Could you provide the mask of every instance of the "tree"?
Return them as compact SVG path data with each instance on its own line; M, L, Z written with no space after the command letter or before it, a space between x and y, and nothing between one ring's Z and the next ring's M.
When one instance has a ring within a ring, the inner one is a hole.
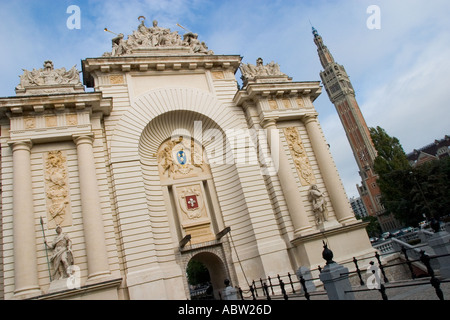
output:
M391 137L387 134L385 130L378 126L375 128L369 128L372 140L377 151L377 156L374 162L374 169L376 173L384 177L385 175L394 171L403 170L410 170L411 167L404 151L399 141L396 137Z
M413 168L409 162L398 139L394 137L390 137L383 128L378 127L376 128L370 128L371 137L378 154L374 162L374 169L379 177L377 181L382 195L381 200L387 212L394 214L395 218L407 225L416 225L424 219L422 214L426 214L428 218L437 218L449 214L450 206L450 159L432 161Z
M416 216L426 213L428 218L438 218L450 214L450 158L444 158L444 159L427 162L415 168L410 173L413 179L414 185L410 192L412 195L412 201L414 205L413 211Z
M411 190L411 182L409 181L408 172L412 169L409 163L405 153L398 139L387 134L385 130L378 126L375 128L369 128L372 140L377 151L377 156L374 161L374 170L378 177L377 184L379 185L382 197L381 202L388 213L393 213L396 218L401 221L408 224L408 217L410 202L409 196L405 194L405 190Z
M188 283L192 285L203 284L207 282L210 281L210 277L208 269L206 268L204 264L196 260L192 259L191 259L188 264L186 272L187 272Z
M369 237L379 237L380 233L381 235L382 230L379 223L377 218L373 216L366 216L361 218L361 220L364 222L368 222L366 229L367 232Z

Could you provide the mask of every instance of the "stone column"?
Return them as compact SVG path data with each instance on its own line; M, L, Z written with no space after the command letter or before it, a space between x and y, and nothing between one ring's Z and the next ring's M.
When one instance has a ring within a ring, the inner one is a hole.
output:
M88 282L94 282L99 278L110 275L105 238L104 235L104 228L100 203L100 197L97 179L93 149L93 144L94 138L89 135L73 136L77 147L78 163L82 213L87 257L88 271Z
M301 196L288 159L279 136L279 130L276 125L276 119L270 119L264 123L264 127L267 131L268 143L270 146L272 157L276 163L278 159L278 171L277 171L281 186L292 221L294 229L294 237L298 237L312 232L313 230L309 222L306 209L303 204Z
M13 230L14 252L14 264L15 298L26 298L42 294L38 282L36 243L35 221L32 189L31 166L31 149L32 145L31 141L22 141L12 143L13 161Z
M357 221L351 208L344 189L341 182L333 160L325 142L317 120L317 114L306 115L303 120L313 149L327 190L335 212L336 217L339 223L344 225Z

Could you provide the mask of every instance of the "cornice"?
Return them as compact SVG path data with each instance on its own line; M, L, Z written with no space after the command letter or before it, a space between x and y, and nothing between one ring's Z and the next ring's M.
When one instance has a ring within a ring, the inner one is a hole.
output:
M32 300L55 300L68 299L83 296L103 290L110 290L119 287L122 282L122 278L119 278L107 281L90 285L83 286L78 289L70 289L52 293L42 295L29 299Z
M235 96L233 101L238 105L242 105L249 100L258 100L262 98L277 97L277 98L288 97L294 97L309 96L312 102L321 94L321 88L319 80L314 82L288 82L266 83L253 83L249 84L241 90L238 91Z
M21 115L25 113L42 113L47 110L60 111L67 109L83 110L88 109L93 112L100 112L104 115L109 115L112 109L112 98L104 98L101 92L94 92L90 93L53 94L46 95L20 96L0 98L0 119L8 115Z
M228 70L235 73L240 65L242 57L238 55L185 55L161 56L158 55L154 56L130 56L110 57L88 58L82 60L83 82L88 87L94 87L94 73L127 72L136 72L159 71L171 70L178 71L194 71L199 69L220 70Z
M322 240L327 237L330 237L334 235L352 231L365 228L368 224L368 222L358 221L348 225L340 226L326 230L320 231L293 239L291 242L295 247L301 244L313 241Z

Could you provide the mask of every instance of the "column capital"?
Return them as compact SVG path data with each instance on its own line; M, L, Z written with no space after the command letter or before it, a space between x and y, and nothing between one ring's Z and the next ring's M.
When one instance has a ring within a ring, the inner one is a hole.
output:
M275 127L276 129L276 125L277 121L279 118L278 116L273 116L269 117L265 117L264 119L262 119L260 123L263 128L265 129L269 129Z
M302 116L302 120L305 125L313 121L317 120L318 114L318 113L314 112L316 113L308 113Z
M22 150L31 151L33 144L31 139L25 139L27 140L23 140L13 141L14 140L8 141L8 143L11 148L13 152L18 150Z
M76 145L85 144L87 143L92 145L94 140L94 135L93 133L90 133L86 134L74 134L73 133L72 138L76 144Z

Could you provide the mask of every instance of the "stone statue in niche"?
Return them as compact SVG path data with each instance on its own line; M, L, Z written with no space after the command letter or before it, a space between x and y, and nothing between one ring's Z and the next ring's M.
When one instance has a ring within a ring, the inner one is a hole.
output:
M69 191L67 179L66 157L64 155L61 151L51 151L47 153L45 165L45 179L47 202L47 206L49 221L50 224L57 225L66 225L71 224L71 218L69 213L68 215L68 208L70 208Z
M320 191L318 187L315 184L311 186L309 193L309 200L312 204L314 213L316 218L316 222L318 225L323 223L328 220L328 214L326 206L327 204L324 194Z
M52 280L57 280L65 278L69 278L70 274L68 274L68 268L74 264L74 261L72 251L72 243L68 235L62 232L61 226L57 226L56 229L57 236L53 240L51 244L49 244L45 241L47 247L52 250L51 263L53 267Z

